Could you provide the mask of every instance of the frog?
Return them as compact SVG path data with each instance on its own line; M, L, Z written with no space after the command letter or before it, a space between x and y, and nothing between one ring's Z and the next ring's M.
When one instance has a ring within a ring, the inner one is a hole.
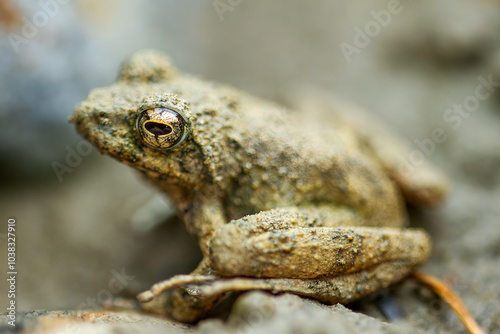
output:
M409 226L407 204L429 208L444 200L448 187L447 178L427 161L420 163L411 173L401 167L401 160L411 152L398 138L366 121L355 120L348 107L344 113L330 110L333 120L315 111L320 108L310 100L295 110L293 105L287 107L224 84L212 82L179 71L165 54L156 50L141 50L122 64L117 81L108 87L94 89L77 107L70 121L75 124L77 131L100 151L137 170L172 199L178 215L199 245L203 258L191 274L177 275L154 285L137 296L143 310L171 317L179 321L191 323L207 317L214 308L231 293L260 290L274 294L291 293L328 304L353 302L403 280L428 260L432 246L430 235L423 229ZM300 101L300 90L293 95Z

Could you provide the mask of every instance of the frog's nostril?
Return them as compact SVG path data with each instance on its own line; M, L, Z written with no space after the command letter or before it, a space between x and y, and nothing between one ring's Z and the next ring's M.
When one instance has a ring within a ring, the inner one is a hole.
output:
M147 130L153 134L153 135L158 136L170 134L173 130L171 126L170 125L156 122L148 122L144 125L146 129Z

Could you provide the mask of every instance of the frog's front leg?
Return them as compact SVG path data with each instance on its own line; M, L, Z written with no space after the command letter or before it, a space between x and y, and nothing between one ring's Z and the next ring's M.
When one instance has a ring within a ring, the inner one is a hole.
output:
M206 277L213 277L214 273L208 256L209 252L209 241L212 237L216 229L227 222L220 202L215 198L209 198L199 195L184 207L180 206L179 211L183 213L183 218L190 233L196 236L204 257L196 269L190 275L177 275L168 280L157 283L149 290L139 295L138 298L145 310L163 315L167 314L180 321L187 322L194 322L202 318L217 304L220 299L220 295L205 296L198 293L196 289L186 288L186 284L201 277L201 281L206 281ZM167 289L174 286L177 289ZM199 278L196 282L200 282ZM163 293L166 290L170 290Z

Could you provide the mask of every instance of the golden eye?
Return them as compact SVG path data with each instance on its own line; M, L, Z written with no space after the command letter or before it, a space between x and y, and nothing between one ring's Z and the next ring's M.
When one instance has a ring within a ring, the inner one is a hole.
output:
M170 150L180 145L186 138L190 130L189 122L185 116L180 112L168 108L160 107L153 108L144 110L139 113L136 124L136 128L140 138L148 147L165 150Z

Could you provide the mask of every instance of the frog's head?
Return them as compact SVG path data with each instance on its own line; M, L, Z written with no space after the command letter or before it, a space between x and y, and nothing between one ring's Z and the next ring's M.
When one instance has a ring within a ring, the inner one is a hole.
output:
M87 99L78 106L70 121L74 123L81 134L102 152L111 156L146 173L148 177L189 188L199 186L206 177L202 150L193 138L192 127L197 120L191 112L187 102L177 97L168 82L175 79L176 73L165 56L156 52L144 51L135 55L124 65L118 82L111 86L93 90Z

